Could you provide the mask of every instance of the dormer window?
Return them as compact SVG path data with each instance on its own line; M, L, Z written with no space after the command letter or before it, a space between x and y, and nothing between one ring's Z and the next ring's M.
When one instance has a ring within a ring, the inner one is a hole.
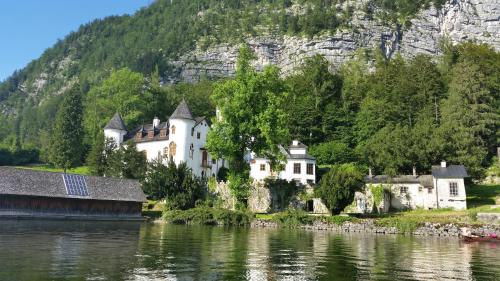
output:
M142 131L138 131L135 136L136 140L136 141L140 141L142 138Z
M165 129L161 129L160 132L160 137L162 137L162 138L166 137L167 133L167 130Z
M154 130L150 130L149 132L148 130L148 139L150 140L154 138Z
M171 129L171 134L175 134L176 127L174 126L172 126Z

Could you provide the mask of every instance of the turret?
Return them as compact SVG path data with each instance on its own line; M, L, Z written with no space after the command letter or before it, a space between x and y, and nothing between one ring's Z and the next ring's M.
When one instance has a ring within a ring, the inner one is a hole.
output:
M104 128L104 134L105 138L110 138L114 140L118 147L119 146L123 143L124 136L127 134L127 130L121 116L117 111L115 114Z
M174 158L176 164L179 164L181 162L188 162L189 156L189 147L191 142L187 141L192 138L191 135L191 131L195 124L195 120L184 98L172 114L169 119L169 140L175 143L176 149L176 154Z

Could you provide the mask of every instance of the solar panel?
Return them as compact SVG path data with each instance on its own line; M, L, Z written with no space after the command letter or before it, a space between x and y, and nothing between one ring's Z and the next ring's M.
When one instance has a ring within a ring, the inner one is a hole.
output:
M88 197L89 195L84 177L79 175L75 175L63 174L63 178L66 189L68 195L80 196L84 197Z

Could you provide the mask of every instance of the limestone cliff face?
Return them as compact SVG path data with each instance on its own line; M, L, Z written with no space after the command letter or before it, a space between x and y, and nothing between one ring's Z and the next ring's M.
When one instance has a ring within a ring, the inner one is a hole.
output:
M500 51L500 0L450 0L438 10L433 7L422 11L412 19L410 27L388 26L383 24L365 14L361 9L357 9L352 22L352 26L347 29L337 31L334 36L309 38L289 37L265 37L248 39L247 42L255 52L258 58L255 62L255 66L259 69L269 64L274 64L281 68L284 75L288 74L306 58L321 53L336 68L352 56L358 48L379 48L385 56L389 58L399 53L406 57L411 57L419 54L440 55L439 43L444 38L448 38L454 44L467 40L489 44ZM176 70L170 79L176 81L183 81L194 82L203 77L213 78L229 76L233 75L237 56L238 45L221 44L205 50L198 49L182 56L174 63ZM362 0L359 5L363 4Z

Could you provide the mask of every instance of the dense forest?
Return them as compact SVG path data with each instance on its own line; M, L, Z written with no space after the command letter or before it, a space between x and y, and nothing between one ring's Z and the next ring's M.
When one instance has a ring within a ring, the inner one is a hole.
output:
M50 163L57 113L67 93L78 92L82 102L83 151L79 163L84 164L100 137L101 130L116 111L121 112L129 129L158 115L164 121L184 96L196 115L214 116L215 109L210 97L217 81L204 80L195 84L182 83L165 85L161 83L171 70L171 60L197 46L202 48L221 42L240 44L246 37L265 33L310 36L334 31L340 27L349 25L350 12L349 1L335 0L294 1L288 0L231 0L221 1L198 0L194 1L157 1L132 16L111 17L84 25L48 50L38 59L0 84L0 142L0 161L4 164L19 164L38 160ZM455 46L443 42L443 56L436 58L421 55L410 59L398 57L389 61L380 56L379 50L359 50L356 58L341 66L338 73L329 73L330 65L322 56L311 57L291 76L281 79L288 96L285 110L288 115L289 138L298 138L307 144L320 165L355 163L373 167L376 173L409 173L414 165L423 173L442 159L466 165L474 178L480 178L490 164L499 139L499 124L500 54L488 46L468 42ZM441 5L443 1L373 0L366 2L364 9L380 20L399 25L405 24L418 10L430 5Z

